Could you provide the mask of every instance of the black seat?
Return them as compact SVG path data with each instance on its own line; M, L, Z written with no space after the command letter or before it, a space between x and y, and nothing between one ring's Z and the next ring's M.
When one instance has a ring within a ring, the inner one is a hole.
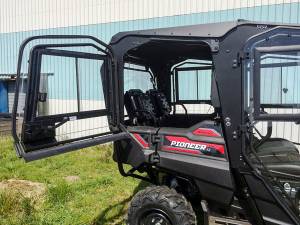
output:
M171 107L164 93L158 90L154 89L151 89L146 92L146 93L150 98L155 107L155 109L156 117L160 119L161 120L165 118L169 115L171 111Z
M268 169L278 174L285 174L289 175L300 176L300 156L298 150L295 145L291 142L285 139L277 138L271 138L262 144L258 148L257 146L256 152L260 159Z
M130 123L132 125L145 125L152 126L156 125L157 121L157 118L155 114L155 107L152 102L149 96L144 93L139 89L133 89L126 91L126 92L124 96L124 104L129 117Z
M269 139L257 148L256 150L258 154L263 154L263 155L271 153L274 154L282 152L294 152L298 153L298 150L295 145L291 142L285 139L279 138L269 138Z

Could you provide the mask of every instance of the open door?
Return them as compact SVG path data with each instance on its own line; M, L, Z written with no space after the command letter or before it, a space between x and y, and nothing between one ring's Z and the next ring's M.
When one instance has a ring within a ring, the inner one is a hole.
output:
M244 62L245 92L245 111L247 110L249 122L249 128L248 133L245 137L245 146L243 155L248 165L252 172L244 175L244 180L248 186L247 192L250 193L256 208L258 209L264 224L300 224L299 210L300 210L299 192L300 188L300 153L299 142L293 138L299 136L300 104L299 94L300 74L300 30L287 27L278 27L249 39L244 49L246 58ZM262 134L262 124L265 124L266 132ZM288 190L287 185L290 185L294 193ZM286 127L289 127L290 135L288 135Z
M20 48L17 72L17 78L15 100L13 114L13 135L17 153L27 161L35 160L95 145L101 144L126 138L126 133L119 130L117 106L116 71L113 53L109 46L94 37L88 36L51 36L32 37L24 41ZM37 40L47 42L33 45L30 49L27 75L21 72L23 53L28 44ZM25 104L21 105L20 97L25 95ZM26 81L26 90L21 90ZM66 43L53 43L62 40Z

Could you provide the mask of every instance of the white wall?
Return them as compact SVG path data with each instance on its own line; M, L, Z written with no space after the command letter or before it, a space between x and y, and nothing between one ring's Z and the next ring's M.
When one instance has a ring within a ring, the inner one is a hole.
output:
M75 120L66 123L56 129L56 136L57 140L63 140L70 139L107 132L109 131L108 127L107 116L97 117L88 119L76 120L76 118L71 118ZM48 115L53 115L65 113L77 112L78 108L77 107L77 100L65 100L49 99L47 103L48 103ZM89 110L104 109L105 107L104 101L86 100L81 100L81 109L87 111Z
M146 19L158 17L189 14L203 12L232 9L286 3L299 2L299 0L0 0L0 33L4 33L52 28L94 24L142 19Z
M233 9L247 8L286 3L300 2L300 0L0 0L0 33L5 33L36 30L53 28L94 24L101 24L122 21L146 19L140 22L144 23L143 28L147 28L148 19L160 17L170 17L176 15L190 15L194 13L209 12L213 12L222 10L231 13L236 13L228 10ZM0 69L7 73L11 68L15 68L18 48L21 41L29 34L17 33L12 35L1 35L0 44ZM271 17L273 22L274 17L280 17L280 21L300 21L300 4L287 8L282 7ZM292 124L279 124L274 126L274 135L286 137L292 135L293 141L300 141L299 133L299 125ZM77 131L77 127L82 127L86 130L92 127L96 128L100 126L99 120L91 119L89 122L85 121L81 122L77 121L72 122L73 125L64 125L59 129L62 134L66 134L70 131ZM260 20L254 16L260 15L264 13L258 7L257 13L253 14L250 19ZM113 31L109 31L109 36L119 31L115 26ZM191 16L189 23L199 22L194 20ZM243 18L249 18L247 15L237 14ZM130 30L132 22L125 28ZM207 106L200 109L207 112ZM192 111L198 111L198 108L191 108ZM290 20L285 18L291 18L291 11L294 17ZM159 27L160 24L155 23L155 27ZM259 129L267 130L263 126ZM178 24L177 19L173 24ZM46 29L41 33L47 33ZM66 105L66 102L58 104ZM231 16L227 18L237 18ZM85 131L88 133L94 131ZM200 20L199 23L204 22Z

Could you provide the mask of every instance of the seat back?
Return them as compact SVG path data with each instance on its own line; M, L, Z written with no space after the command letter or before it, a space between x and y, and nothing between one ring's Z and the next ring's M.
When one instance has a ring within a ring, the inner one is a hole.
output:
M166 97L163 93L159 91L154 89L151 89L146 92L146 93L150 98L152 102L155 106L155 110L156 116L157 118L162 119L166 117L170 114L171 110L171 107Z
M140 125L157 126L161 120L165 118L169 115L171 111L171 107L164 93L154 89L149 90L145 93L139 89L132 89L125 92L124 98L124 104L128 114L130 120L132 125Z
M157 120L155 111L155 107L152 102L149 96L144 93L139 89L133 89L126 91L126 92L124 96L124 104L128 114L131 124L136 125L147 125L152 126L156 124Z

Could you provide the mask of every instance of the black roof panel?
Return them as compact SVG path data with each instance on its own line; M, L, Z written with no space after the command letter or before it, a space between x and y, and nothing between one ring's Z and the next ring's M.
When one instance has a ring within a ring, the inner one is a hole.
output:
M258 22L243 20L237 20L235 21L223 22L192 25L184 26L173 27L153 29L143 30L130 31L126 32L120 32L113 36L110 43L114 44L119 41L123 38L127 36L144 36L142 35L149 36L162 36L195 37L214 38L218 38L223 36L231 30L240 25L247 24L259 25L259 24L263 25L276 26L300 26L296 24L282 24L276 23L278 24L267 22Z

